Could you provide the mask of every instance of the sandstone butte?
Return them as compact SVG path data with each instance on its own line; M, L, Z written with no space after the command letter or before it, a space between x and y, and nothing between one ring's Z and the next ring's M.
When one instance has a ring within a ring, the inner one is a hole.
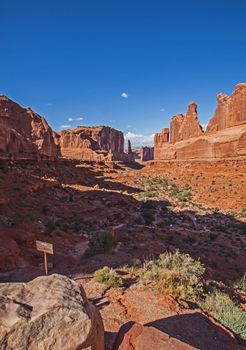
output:
M170 125L170 133L168 128L164 128L161 133L155 133L154 146L154 160L192 160L207 159L211 160L227 158L240 158L246 156L246 83L239 83L236 87L233 93L229 96L220 93L217 97L217 108L214 115L210 120L205 133L199 123L196 104L193 102L189 104L187 113L176 115L172 118Z
M59 133L60 139L60 143L61 155L68 158L79 159L90 161L131 161L131 154L126 154L124 151L124 136L122 132L110 127L104 126L86 127L80 126L74 129L64 130Z
M133 155L124 152L124 136L122 132L106 126L84 127L83 126L68 130L64 130L59 133L54 132L44 118L33 111L29 108L24 108L7 97L0 95L0 159L53 159L60 156L64 157L89 161L123 161L128 162L133 160Z

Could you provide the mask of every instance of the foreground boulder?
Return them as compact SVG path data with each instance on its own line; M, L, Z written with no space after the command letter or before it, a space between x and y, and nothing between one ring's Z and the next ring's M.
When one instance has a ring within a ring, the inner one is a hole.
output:
M196 349L191 346L177 339L171 337L167 334L153 327L144 326L137 323L133 323L127 331L127 325L123 326L120 331L116 340L113 350L150 350L154 349L163 350L170 350L168 349L177 350L187 350Z
M0 349L11 350L78 350L82 349L93 350L104 350L104 334L102 320L99 312L93 305L88 302L83 289L77 283L62 275L55 274L47 277L39 277L28 283L4 283L0 285Z

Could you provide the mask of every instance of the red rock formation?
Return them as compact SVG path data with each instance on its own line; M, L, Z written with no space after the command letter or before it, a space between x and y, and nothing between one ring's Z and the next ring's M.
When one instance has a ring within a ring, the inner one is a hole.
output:
M161 132L162 133L156 133L154 137L154 142L156 146L157 144L159 148L160 147L164 144L163 143L169 142L169 128L163 128Z
M186 114L185 115L179 114L173 117L171 121L170 128L170 143L175 144L176 142L188 139L192 137L196 137L202 135L203 132L201 127L199 123L197 112L197 106L195 102L191 102L188 106L188 110Z
M140 151L140 157L141 161L146 161L153 160L154 158L154 147L149 147L145 146L147 147L142 147Z
M130 329L124 334L119 334L115 344L113 350L138 350L151 349L166 350L171 349L175 350L176 349L185 350L194 349L193 347L178 340L174 338L172 338L167 334L162 332L157 329L152 327L147 327L139 324L135 322ZM121 342L119 338L123 338Z
M13 157L14 159L21 158L33 158L38 156L49 157L55 157L59 155L59 150L57 136L50 127L45 119L41 116L34 112L29 108L23 108L19 105L8 98L4 96L0 96L0 158Z
M127 154L132 154L132 151L131 142L132 141L128 140L128 147Z
M60 137L60 142L61 152L62 156L75 159L80 159L90 161L100 161L127 160L127 154L124 153L124 137L122 132L109 127L102 126L90 127L81 126L74 129L64 130L59 133Z
M231 127L239 125L246 123L246 83L242 83L237 85L234 91L230 96L225 95L227 94L222 93L217 96L217 104L218 102L217 108L213 117L210 121L207 128L206 133L207 134L213 133Z
M154 160L174 160L203 159L236 158L246 156L246 84L238 84L234 92L229 97L224 94L218 95L218 106L214 116L209 123L206 133L203 133L197 117L197 107L195 103L191 103L188 108L186 115L177 115L172 118L170 129L170 143L163 141L162 133L155 135L155 143Z

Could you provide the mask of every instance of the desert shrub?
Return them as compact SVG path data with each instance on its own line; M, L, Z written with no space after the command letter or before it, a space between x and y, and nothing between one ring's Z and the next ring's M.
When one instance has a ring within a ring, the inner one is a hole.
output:
M123 286L123 279L117 275L117 274L114 270L109 268L109 267L106 266L102 268L96 271L95 271L94 275L95 279L97 282L105 284L107 287L118 288Z
M29 222L33 220L33 216L30 214L15 213L9 218L9 222L10 226L15 227L16 227L21 224L27 222Z
M47 232L48 234L52 233L55 229L56 228L56 224L54 220L55 219L49 218L45 224L44 223Z
M47 205L43 205L41 208L41 212L45 215L49 213L49 207Z
M160 255L158 259L146 261L144 262L140 277L144 283L153 283L154 287L158 290L166 294L171 294L175 296L189 300L195 300L197 296L201 293L203 289L202 276L205 270L201 262L192 258L187 254L181 253L178 251L173 252L175 253L167 252Z
M205 300L200 303L201 308L206 312L210 314L222 324L233 331L237 335L246 340L246 313L237 306L230 298L227 294L218 291L214 291L206 296Z
M145 201L147 202L143 202L141 205L140 211L142 216L144 219L146 224L150 224L152 223L154 219L154 215L156 210L155 208L155 204L151 201Z
M243 277L234 282L233 286L235 290L236 289L239 289L245 292L246 294L246 272Z
M91 234L90 239L89 246L86 253L90 255L98 254L111 251L116 244L116 238L106 231L102 230L98 230L100 231L96 231Z
M177 186L175 182L172 180L161 178L142 177L137 180L136 185L144 191L136 194L137 199L150 198L160 198L160 196L167 195L172 198L179 202L183 205L192 200L192 194L190 190L190 186L186 185L185 187L181 187Z

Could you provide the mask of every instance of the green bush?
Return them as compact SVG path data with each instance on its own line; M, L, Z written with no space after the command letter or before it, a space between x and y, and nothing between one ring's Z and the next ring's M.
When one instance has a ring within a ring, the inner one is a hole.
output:
M98 231L94 231L90 237L89 248L88 246L87 254L91 255L103 253L111 251L116 244L116 238L106 231L102 230Z
M237 335L246 340L246 313L237 306L230 298L227 294L215 291L206 296L205 300L200 303L201 308L206 312L210 314L222 324L233 331Z
M123 279L117 275L117 274L114 270L109 268L109 267L106 266L102 268L96 271L95 271L94 275L95 279L97 282L105 284L107 287L118 288L123 286Z
M235 282L234 283L233 285L234 289L239 289L246 293L246 274L244 274L244 276L240 279Z
M49 218L45 224L46 231L48 234L52 233L55 229L56 228L56 224L54 220L55 219Z
M33 218L32 214L28 214L16 213L12 215L9 220L10 226L15 227L19 226L19 225L24 223L27 222L33 221Z
M167 179L163 178L142 177L137 180L136 185L143 191L134 195L138 199L150 198L154 199L155 198L157 199L166 195L176 200L183 206L192 200L192 194L189 186L181 187L176 185L176 183L172 180Z
M195 300L197 297L203 290L202 276L205 270L202 264L192 258L187 254L181 253L178 251L173 252L175 253L168 252L161 254L158 259L147 261L144 262L140 277L143 282L148 283L152 282L157 289L158 290L166 294L171 294L175 296L189 300Z
M141 204L140 212L145 221L146 224L150 224L152 223L154 219L154 215L156 210L155 205L152 201L146 201Z

